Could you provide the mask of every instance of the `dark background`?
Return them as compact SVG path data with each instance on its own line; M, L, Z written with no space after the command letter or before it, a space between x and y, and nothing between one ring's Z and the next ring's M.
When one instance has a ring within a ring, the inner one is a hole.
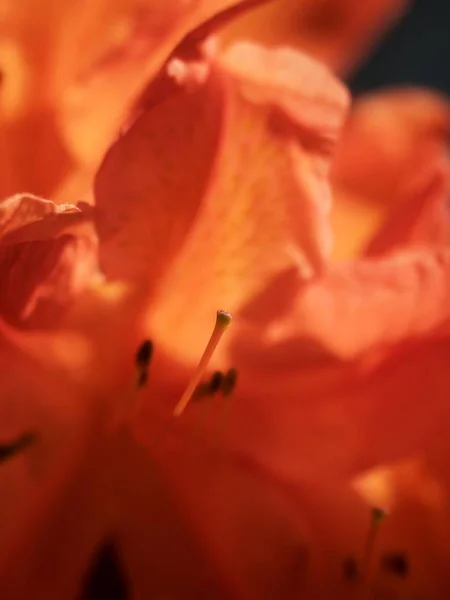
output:
M396 27L393 31L386 35L382 43L371 57L348 82L354 94L390 85L413 84L434 88L450 96L450 0L415 0L410 11Z

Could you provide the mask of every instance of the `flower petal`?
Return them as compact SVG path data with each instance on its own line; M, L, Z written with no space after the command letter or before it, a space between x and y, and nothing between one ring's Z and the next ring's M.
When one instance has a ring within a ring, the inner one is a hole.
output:
M126 554L134 546L134 572L141 597L156 593L176 596L179 589L183 589L183 598L210 597L209 588L213 580L206 580L198 591L194 583L212 567L226 597L256 599L313 597L324 583L323 579L330 575L329 568L340 564L339 550L334 549L343 540L346 553L358 544L356 523L366 524L363 511L353 513L353 530L348 529L342 517L348 509L350 493L325 485L299 485L296 491L273 477L267 471L223 453L219 449L198 444L188 438L175 449L169 449L164 442L156 449L152 443L152 457L145 457L144 451L135 468L139 463L141 493L129 497L127 484L122 490L123 548ZM172 520L179 514L186 523L186 531L208 558L195 563L191 554L185 554L184 537L181 542L153 525L155 507L161 512L160 520L168 517L158 504L165 488L174 501L169 505ZM159 543L158 573L151 577L144 558L153 552L155 535L165 540ZM141 535L142 522L148 525L148 533ZM333 493L334 504L330 505L327 493ZM167 577L175 571L177 577Z
M346 73L361 61L384 31L403 15L410 3L408 0L369 0L363 3L353 0L284 0L279 0L244 16L230 26L229 31L224 31L226 41L244 37L263 43L278 44L283 43L300 49L329 65L334 70L340 73Z
M233 401L228 439L232 448L275 472L282 477L295 481L302 477L342 480L375 466L423 452L432 444L436 436L448 436L447 425L449 417L448 396L450 392L450 380L445 376L450 344L447 340L418 343L397 351L382 362L371 365L361 361L349 365L334 361L318 361L303 359L300 354L295 362L296 345L285 343L266 350L263 356L247 357L247 363L241 360L240 387ZM283 365L283 357L291 351L291 360L287 365Z
M97 248L95 236L85 221L85 217L78 208L72 205L56 205L51 202L30 195L17 195L0 204L0 269L2 280L2 292L0 296L0 313L5 320L17 326L32 326L55 325L67 305L85 289L97 274Z
M445 199L448 171L447 147L450 130L450 105L447 99L437 93L418 88L405 88L382 91L358 98L355 102L333 162L332 177L335 200L332 216L336 240L336 255L346 258L365 251L371 254L380 253L400 244L429 242L433 243L446 237Z
M32 538L35 527L39 528L41 519L49 501L67 481L76 465L86 441L87 407L76 394L74 389L58 370L51 371L41 366L9 340L2 327L0 341L0 383L2 391L0 402L0 437L2 445L26 434L34 435L33 441L19 453L0 465L0 477L2 490L0 514L2 533L0 544L0 592L2 596L13 598L24 581L21 576L7 577L9 561L18 554L24 557L23 550ZM12 583L12 588L7 588L8 581Z
M337 149L333 169L335 182L358 195L378 203L394 204L402 196L398 193L408 185L412 177L428 170L431 164L442 158L445 151L450 130L450 105L447 99L434 92L412 88L378 92L358 99L355 103L345 128L343 138Z
M49 0L25 0L19 5L12 0L4 0L0 17L0 59L2 79L0 134L0 164L1 170L0 199L23 189L52 198L65 197L60 190L68 185L74 189L75 198L88 193L91 179L102 155L111 142L126 113L151 76L155 74L175 46L190 32L222 12L243 10L264 0L164 0L149 0L145 2L138 0L64 0L56 4Z
M4 236L9 233L27 225L40 221L45 218L63 214L68 214L79 213L80 209L76 206L71 204L65 204L57 205L52 202L30 194L17 194L0 202L0 235Z
M179 54L185 49L191 50L213 29L217 28L221 22L268 0L203 0L186 3L182 0L166 0L163 5L156 1L148 2L144 5L140 2L131 2L125 11L119 2L105 2L102 10L96 9L76 37L73 33L73 16L79 15L80 9L77 3L73 4L71 16L66 12L66 17L71 24L71 36L64 36L66 41L59 71L67 70L67 55L72 59L78 53L73 49L79 46L79 35L86 37L95 35L97 39L90 40L95 52L94 59L78 66L69 85L64 89L59 114L59 119L65 141L73 154L84 164L96 165L111 143L147 81L151 80L174 49ZM105 32L104 19L111 21L109 31Z
M235 404L235 432L229 436L240 450L294 477L311 470L311 476L324 471L331 477L415 452L429 442L447 419L449 385L445 364L449 350L450 316L449 308L450 254L448 250L419 250L393 254L383 259L361 261L331 268L321 279L299 288L278 278L266 294L278 315L268 322L255 311L253 324L250 307L240 330L236 328L230 360L240 371L239 394ZM291 289L285 304L274 301L283 295L283 284L286 292Z
M297 339L300 345L309 341L326 351L322 355L333 355L341 359L350 360L374 353L383 353L402 343L441 335L447 331L446 325L450 317L449 296L450 249L446 248L433 250L420 248L407 251L398 251L380 259L365 259L331 267L324 276L308 285L299 285L285 313L259 326L260 339L275 342ZM272 296L281 292L275 279L271 288ZM251 319L251 311L247 310L247 318Z
M306 277L321 267L330 247L326 218L330 201L327 171L330 154L343 119L347 102L346 91L324 68L302 55L283 49L273 51L242 44L220 60L187 65L175 60L168 67L180 84L168 99L147 109L110 151L97 178L96 186L98 230L101 242L101 262L107 276L136 279L154 291L162 276L166 274L160 293L161 304L153 310L153 321L166 342L170 341L170 331L177 331L175 343L187 347L209 329L211 316L220 305L232 311L264 285L267 278L287 264L300 263ZM203 290L201 294L192 306L192 290ZM190 306L189 324L184 316L187 302ZM198 329L187 331L191 322ZM168 270L175 257L174 269Z
M442 160L430 166L429 171L420 175L420 179L415 176L411 184L411 189L405 190L405 197L386 219L385 223L380 227L365 249L365 254L371 256L383 254L400 246L448 246L450 239L450 205L448 201L450 189L450 162Z

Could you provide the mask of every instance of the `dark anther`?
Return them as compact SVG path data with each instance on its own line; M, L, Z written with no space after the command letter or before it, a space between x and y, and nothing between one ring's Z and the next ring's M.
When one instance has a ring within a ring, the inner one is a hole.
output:
M372 521L376 524L380 523L388 514L386 510L380 507L373 507L371 511L372 519Z
M359 569L358 564L355 558L351 557L347 557L343 562L343 573L345 580L350 581L356 581L359 577Z
M0 462L3 462L13 457L17 454L26 449L37 440L36 434L29 432L31 433L26 433L17 439L9 443L5 444L0 444Z
M381 559L381 565L384 570L399 577L404 578L409 574L410 568L410 564L407 556L404 553L398 552L383 555Z
M137 381L137 386L138 388L142 387L147 383L148 377L148 371L149 370L145 369L142 370L138 372Z
M139 347L136 353L135 363L139 367L143 367L148 368L153 352L153 343L149 340L145 340Z
M219 371L215 371L212 375L209 384L208 388L211 394L212 393L213 394L219 391L223 385L224 377L223 373Z
M222 385L222 392L224 396L228 396L232 394L236 385L237 379L237 370L233 368L228 370L224 377Z
M123 571L115 545L111 542L107 542L99 548L94 557L89 570L85 578L80 596L80 600L126 600L130 597L128 581Z
M149 340L145 340L139 347L136 354L135 360L137 368L137 387L143 387L146 383L148 379L148 372L149 364L151 360L153 352L153 343Z

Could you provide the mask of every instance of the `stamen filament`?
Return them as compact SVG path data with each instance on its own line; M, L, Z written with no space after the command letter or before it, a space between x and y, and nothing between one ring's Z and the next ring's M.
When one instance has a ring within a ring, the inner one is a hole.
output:
M232 319L231 315L225 311L221 310L217 312L216 323L208 343L196 369L192 377L180 399L173 411L173 416L177 417L181 416L192 397L212 357L214 352L224 333L230 324Z
M375 550L375 544L378 536L380 525L386 516L386 512L382 509L378 508L372 508L371 521L365 544L361 573L362 573L362 579L361 583L362 587L362 598L368 597L370 589L370 584L372 572L374 552Z

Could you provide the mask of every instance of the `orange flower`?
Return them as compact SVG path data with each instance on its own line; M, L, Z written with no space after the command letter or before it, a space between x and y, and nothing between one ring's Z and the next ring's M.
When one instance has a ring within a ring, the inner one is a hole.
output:
M347 108L347 91L322 65L291 49L269 50L243 43L217 57L212 43L193 53L186 45L167 62L145 91L136 117L109 150L95 179L95 207L55 205L26 195L3 202L0 271L6 275L12 301L1 302L0 361L2 367L1 436L2 540L0 544L0 593L7 600L108 597L251 598L331 598L373 594L375 598L442 597L448 552L442 533L447 519L447 469L441 463L448 420L449 290L450 249L440 226L448 188L448 166L443 157L442 132L446 132L447 104L426 97L440 127L412 130L396 160L396 172L417 175L404 187L399 177L392 197L394 232L388 220L359 260L330 264L329 210L333 183L337 196L370 198L375 183L383 189L383 176L395 181L381 143L372 164L360 144L376 111L355 110L338 150L332 180L329 172ZM202 380L186 398L183 393L208 338L214 311L221 306L233 312L234 322L224 334L211 363L221 374L200 373ZM371 523L367 500L389 502L393 513L384 525L377 510ZM410 131L413 117L393 122L405 134ZM396 98L379 101L395 113ZM351 177L351 171L366 167L365 177ZM414 116L417 96L406 99ZM21 275L14 277L11 259Z

